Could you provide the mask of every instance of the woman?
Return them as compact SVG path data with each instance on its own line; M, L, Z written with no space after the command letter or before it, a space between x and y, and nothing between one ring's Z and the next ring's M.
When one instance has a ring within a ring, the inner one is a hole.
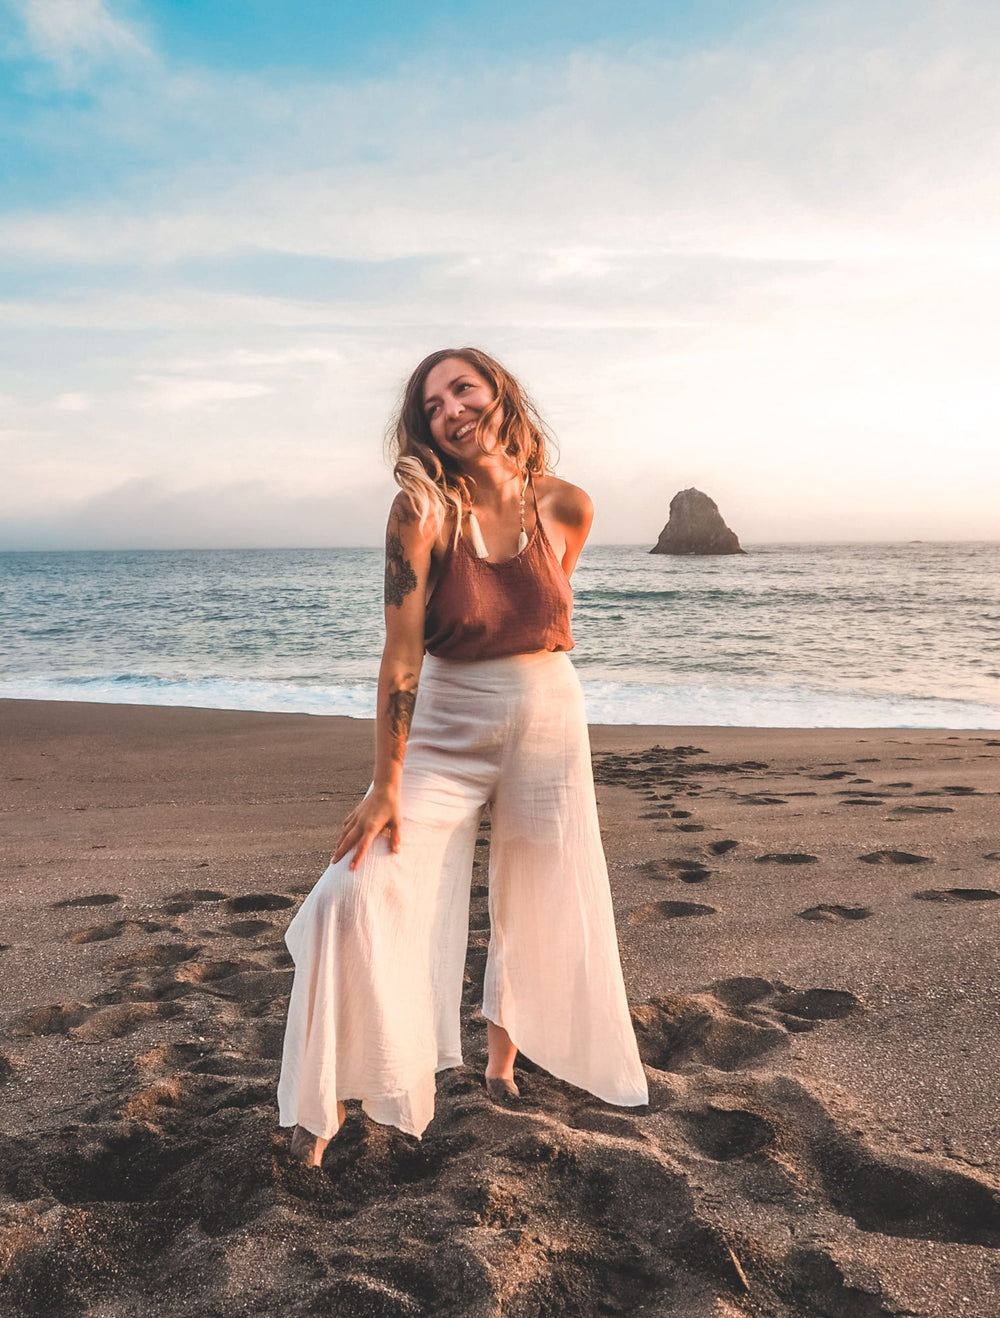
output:
M330 866L300 908L285 937L296 966L278 1091L281 1125L294 1126L292 1153L315 1167L344 1118L343 1098L360 1098L368 1115L419 1137L433 1115L436 1071L462 1064L459 1021L475 840L483 808L491 806L489 909L491 928L483 1001L488 1036L487 1091L495 1101L517 1097L513 1065L519 1049L546 1070L613 1103L636 1106L649 1101L622 980L606 865L599 832L582 695L570 660L571 574L590 529L593 508L585 492L549 474L543 426L515 379L493 359L474 349L437 351L419 364L406 388L395 434L397 494L387 526L385 588L386 641L379 675L374 783L346 820Z

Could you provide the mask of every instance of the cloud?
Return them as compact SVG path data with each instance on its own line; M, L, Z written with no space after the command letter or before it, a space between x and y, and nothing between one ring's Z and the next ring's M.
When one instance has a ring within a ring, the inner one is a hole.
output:
M268 386L252 382L218 379L189 379L149 376L139 376L138 382L146 387L138 406L144 409L165 412L172 412L193 409L212 410L226 404L260 397L272 392Z
M148 59L152 52L132 26L112 14L104 0L21 0L17 5L30 43L37 56L53 65L67 78L74 78L95 67L110 61Z
M85 392L68 392L60 394L53 398L51 405L54 410L64 412L82 412L89 411L93 405L93 398Z

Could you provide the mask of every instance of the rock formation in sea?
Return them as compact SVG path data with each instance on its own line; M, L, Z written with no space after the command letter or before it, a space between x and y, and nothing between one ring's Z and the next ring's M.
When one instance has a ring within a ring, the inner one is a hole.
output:
M737 536L725 523L714 500L694 487L678 492L671 501L668 521L661 532L656 545L650 552L656 554L691 555L715 555L744 553Z

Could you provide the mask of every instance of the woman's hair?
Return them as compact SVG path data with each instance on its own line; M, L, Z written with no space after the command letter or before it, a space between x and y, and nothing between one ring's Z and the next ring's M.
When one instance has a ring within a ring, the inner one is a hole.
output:
M439 450L432 436L424 402L424 390L428 374L441 362L453 357L464 361L487 381L495 394L494 401L483 411L477 423L475 439L481 448L488 429L495 420L499 445L524 473L542 476L550 469L549 453L554 443L532 402L514 376L490 356L476 348L439 349L422 360L406 383L399 409L389 432L389 452L394 462L393 477L408 496L422 528L431 518L440 527L451 510L456 514L455 540L461 533L462 514L472 505L467 479L457 461Z

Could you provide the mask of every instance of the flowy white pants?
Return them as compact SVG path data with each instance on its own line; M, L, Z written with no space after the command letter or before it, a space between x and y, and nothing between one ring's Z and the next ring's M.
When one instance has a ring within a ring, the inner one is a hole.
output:
M624 989L606 863L600 837L582 692L568 655L549 652L478 661L425 658L402 777L400 849L393 855L384 836L376 839L356 871L349 870L349 856L328 867L290 924L285 940L295 964L278 1092L280 1121L327 1139L338 1129L337 1101L358 1098L371 1118L419 1137L434 1114L435 1072L461 1064L460 1009L468 936L472 865L480 815L491 804L489 887L490 940L485 974L483 1015L506 1030L518 1050L553 1075L620 1106L644 1105L649 1099Z

